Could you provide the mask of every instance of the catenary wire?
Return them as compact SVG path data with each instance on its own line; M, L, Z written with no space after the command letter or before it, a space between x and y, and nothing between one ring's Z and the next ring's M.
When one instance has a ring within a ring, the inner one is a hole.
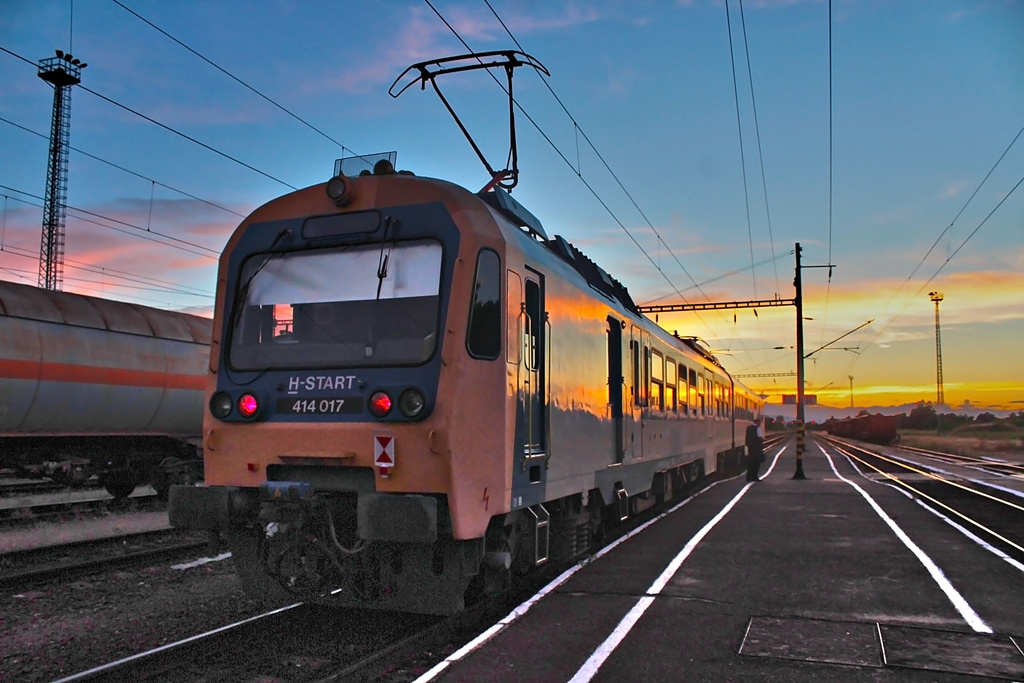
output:
M629 231L608 205L578 171L533 118L518 102L513 99L516 107L530 122L552 148L577 175L584 185L634 244L682 299L686 299L664 271ZM430 8L471 54L472 49L456 30L434 6L429 0L423 0ZM508 94L507 88L493 75L488 72L492 79Z
M562 101L555 92L547 79L542 78L541 81L552 95L568 118L572 121L575 132L582 136L610 175L636 209L650 229L654 232L660 242L666 249L681 269L699 290L699 285L661 236L655 228L650 220L593 143ZM490 4L489 0L484 0L487 6L509 36L522 52L523 48L502 19ZM577 149L577 161L576 174L582 178Z
M100 267L73 260L66 260L66 266L71 269L83 271L145 286L126 285L102 282L71 277L65 279L76 281L85 282L122 288L139 289L150 291L200 297L206 299L213 299L213 293L205 292L153 278L135 275L114 269ZM37 260L39 255L33 251L10 245L0 247L0 253L28 259ZM35 280L38 271L21 270L10 268L2 269L26 280ZM22 273L31 277L24 277Z
M680 261L673 251L664 240L649 219L630 194L609 164L605 160L597 148L578 124L575 118L555 92L553 88L547 80L542 78L541 80L557 102L572 123L575 131L582 134L587 143L601 161L608 173L609 173L643 218L651 230L658 238L659 244L664 245L666 249L673 259L690 280L694 286L681 290L670 281L669 283L673 288L677 295L685 301L682 291L687 291L690 289L697 289L704 298L706 300L710 301L710 297L703 291L702 285L707 283L698 283ZM483 0L502 27L521 51L525 49L512 33L510 29L498 14L488 0ZM747 270L748 269L744 268L716 278L713 278L707 282L716 281ZM668 280L667 276L662 272L660 266L654 263L650 257L641 247L641 251L645 254L655 267ZM703 324L710 330L712 329L703 319L698 312L694 311L694 313L698 319ZM751 272L758 264L753 264L752 239L751 241L751 259L752 263L750 267ZM578 169L579 164L577 162L577 176L583 181L581 173ZM740 346L746 350L745 342L740 338ZM744 168L744 191L746 195L745 166ZM748 234L750 230L749 209L748 209ZM731 51L731 36L730 38L730 53ZM462 42L469 49L464 40ZM742 148L742 134L741 136L741 150ZM748 56L748 68L749 66L749 54ZM738 95L737 97L737 109L738 107ZM755 292L756 290L756 278L755 280ZM763 174L763 163L762 165L762 176ZM770 261L774 262L774 257ZM588 184L584 181L584 185ZM614 214L611 215L615 218Z
M340 147L343 153L347 150L355 156L355 152L296 114L254 87L237 77L196 50L128 7L118 0L110 0L120 7L168 38L207 63L222 73L290 116L312 130Z
M772 261L774 269L775 283L775 292L779 291L778 273L775 255L774 240L767 186L760 132L753 81L752 69L745 20L745 14L742 0L738 0L739 4L741 24L745 51L753 119L758 155L765 208L770 250L773 256Z
M244 218L245 214L240 213L211 201L197 196L190 193L157 180L153 179L73 146L69 145L68 148L78 154L92 159L144 180L148 181L184 196L218 209ZM2 117L0 117L0 121L7 124L44 139L49 139L48 135L33 130Z
M112 230L174 248L199 256L215 260L219 259L219 251L161 233L143 228L129 223L70 205L65 208L133 228L134 232L107 225L79 216L69 216L73 218L97 225ZM0 188L36 199L45 201L43 197L1 184ZM42 208L43 205L12 197L12 199L28 205ZM178 244L168 243L151 236L157 236ZM203 252L195 251L188 247L193 247Z
M757 299L757 289L756 272L753 268L754 259L752 230L750 214L749 198L742 127L742 121L738 93L738 82L736 70L733 39L732 35L731 14L729 8L729 1L725 0L725 4L730 61L736 118L741 166L741 171L748 236L748 243L750 254L751 272L754 295Z
M150 117L89 88L79 83L78 88L166 130L218 155L253 171L265 177L293 190L297 190L298 188L274 176L213 147L168 125ZM33 66L38 67L36 63L6 48L0 47L1 50Z

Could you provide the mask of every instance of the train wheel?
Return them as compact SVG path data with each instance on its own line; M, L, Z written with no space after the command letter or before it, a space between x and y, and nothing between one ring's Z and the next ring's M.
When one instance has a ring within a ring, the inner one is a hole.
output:
M193 485L199 480L199 476L189 462L173 456L163 459L154 471L153 480L153 485L160 500L167 501L170 487L174 485Z
M260 553L258 531L250 530L231 530L225 533L228 546L232 554L235 569L246 595L262 607L269 608L291 604L299 601L299 598L287 591L277 579L267 574Z
M135 477L129 472L123 471L121 472L104 473L101 477L101 482L108 493L117 500L124 499L130 496L136 487Z

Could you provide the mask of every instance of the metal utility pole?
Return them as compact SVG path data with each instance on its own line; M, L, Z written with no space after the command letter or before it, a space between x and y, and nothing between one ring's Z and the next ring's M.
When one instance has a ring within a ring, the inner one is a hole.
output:
M795 244L795 259L796 263L794 283L795 291L794 303L796 310L796 339L797 369L797 424L796 447L796 470L793 478L799 480L806 479L803 469L802 457L805 449L804 368L804 350L802 300L801 253L802 249L799 243Z
M851 375L849 375L850 387L850 405L851 409L854 408L854 400L853 385L853 381L854 377Z
M937 404L944 404L943 374L942 369L941 342L939 304L944 298L942 293L933 291L929 293L930 300L935 303L935 328L936 350L937 376Z
M806 479L803 469L802 458L805 448L805 411L804 362L806 358L838 341L871 322L869 321L806 355L804 354L802 300L802 281L801 272L802 268L828 268L830 277L834 264L803 266L801 262L801 245L795 243L795 255L796 265L794 283L796 295L793 300L769 300L722 302L703 304L684 304L637 306L642 313L671 312L701 310L716 310L734 308L755 308L765 306L786 306L791 305L796 306L797 398L796 470L793 479L801 480Z
M38 76L54 86L54 97L47 178L44 201L38 284L41 288L58 291L62 289L63 274L67 171L70 125L71 86L81 83L80 72L88 65L60 50L56 50L56 56L40 61Z

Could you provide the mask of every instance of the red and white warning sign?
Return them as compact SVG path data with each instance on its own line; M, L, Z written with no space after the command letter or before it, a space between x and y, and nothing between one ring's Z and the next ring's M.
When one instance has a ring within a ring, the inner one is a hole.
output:
M374 432L374 448L375 466L379 468L382 476L387 476L389 470L395 466L395 441L392 432Z

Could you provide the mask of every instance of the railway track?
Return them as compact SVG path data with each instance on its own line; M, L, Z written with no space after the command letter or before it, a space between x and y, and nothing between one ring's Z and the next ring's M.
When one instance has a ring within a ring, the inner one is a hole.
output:
M362 610L296 603L61 679L58 683L74 681L158 681L170 683L200 680L254 680L338 682L392 680L411 680L508 613L550 579L556 567L533 578L512 593L484 600L450 617Z
M1024 561L1024 491L1008 486L1000 486L999 479L1009 480L1013 475L1000 472L987 471L996 480L958 476L944 469L914 463L840 440L818 435L821 439L852 460L865 475L873 479L892 483L935 508L1017 561ZM965 467L962 456L940 455L939 462L948 465L957 457L955 464Z
M335 609L323 606L298 603L100 666L66 678L60 681L128 681L258 680L339 682L344 681L412 680L517 608L572 563L563 566L547 565L511 592L487 598L448 618L370 610ZM602 545L610 544L661 511L650 510L633 518L630 524L619 526L603 540ZM718 477L710 477L681 493L674 502L688 498Z
M50 480L15 480L13 481L0 481L0 499L7 498L60 491L68 487Z
M69 491L57 494L5 499L0 502L0 529L75 518L83 516L101 514L114 510L118 511L133 510L137 511L157 509L167 506L150 487L142 487L127 499L115 499L102 489L90 491Z
M42 548L13 551L0 554L0 590L15 592L47 583L73 581L89 575L131 567L137 567L187 557L209 546L209 541L198 534L174 529L165 529L61 544Z
M1011 476L1024 479L1024 462L1018 462L998 459L994 458L953 454L900 445L898 449L905 452L925 456L945 462L995 474Z

